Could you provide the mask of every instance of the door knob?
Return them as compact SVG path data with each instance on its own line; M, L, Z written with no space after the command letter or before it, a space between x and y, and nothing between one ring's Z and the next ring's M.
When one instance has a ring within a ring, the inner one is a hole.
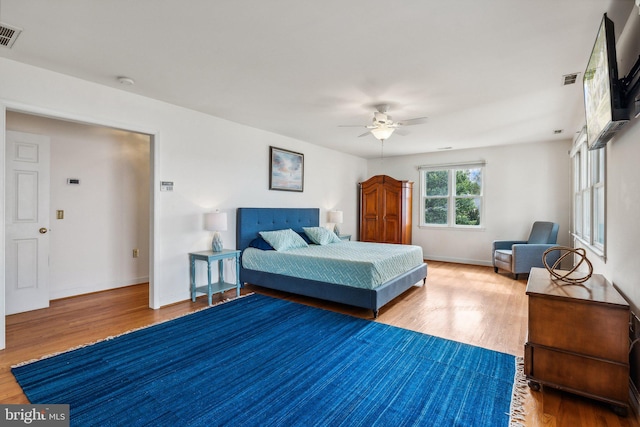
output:
M43 234L47 233L48 229L44 227L43 227L39 229L39 231L42 235Z

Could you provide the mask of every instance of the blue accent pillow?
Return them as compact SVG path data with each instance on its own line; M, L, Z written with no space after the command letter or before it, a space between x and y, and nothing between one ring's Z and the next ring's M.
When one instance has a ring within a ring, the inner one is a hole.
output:
M296 231L297 234L301 236L304 241L309 245L314 244L314 242L303 232L305 231Z
M259 236L253 240L249 243L249 247L258 248L256 249L265 250L273 250L275 249L260 236Z
M339 237L333 232L323 227L303 227L304 231L310 239L310 240L319 245L324 245L332 243L340 243L341 241Z
M277 251L283 251L297 248L308 247L308 245L301 236L291 229L283 229L285 230L267 231L259 232L260 236L267 242Z

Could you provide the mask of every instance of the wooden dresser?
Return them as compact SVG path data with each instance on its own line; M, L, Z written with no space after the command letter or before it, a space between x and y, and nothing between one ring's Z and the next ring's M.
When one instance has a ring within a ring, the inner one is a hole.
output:
M412 189L413 183L409 181L401 181L385 175L378 175L360 183L360 226L359 241L371 242L411 244L412 224Z
M526 290L529 302L528 335L525 347L525 374L532 389L537 390L543 385L552 387L609 403L617 414L626 415L628 410L629 382L629 304L603 276L595 274L583 285L573 285L551 280L549 272L543 268L532 268Z

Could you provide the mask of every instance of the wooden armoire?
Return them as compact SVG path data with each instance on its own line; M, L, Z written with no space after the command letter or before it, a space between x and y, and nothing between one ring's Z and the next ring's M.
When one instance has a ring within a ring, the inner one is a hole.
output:
M413 182L407 181L400 181L385 175L377 175L359 184L360 190L360 208L359 241L372 242L406 244L411 244L412 236L412 192Z

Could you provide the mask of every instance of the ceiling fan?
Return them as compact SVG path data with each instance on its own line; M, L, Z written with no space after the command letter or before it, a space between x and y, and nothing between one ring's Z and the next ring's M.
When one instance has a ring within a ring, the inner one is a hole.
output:
M377 139L383 142L391 136L398 128L406 126L422 124L426 122L427 117L421 117L394 122L391 116L387 115L387 112L389 108L389 104L380 104L375 105L376 111L373 116L373 121L371 125L341 125L341 127L364 127L370 130L358 136L361 137L371 134Z

